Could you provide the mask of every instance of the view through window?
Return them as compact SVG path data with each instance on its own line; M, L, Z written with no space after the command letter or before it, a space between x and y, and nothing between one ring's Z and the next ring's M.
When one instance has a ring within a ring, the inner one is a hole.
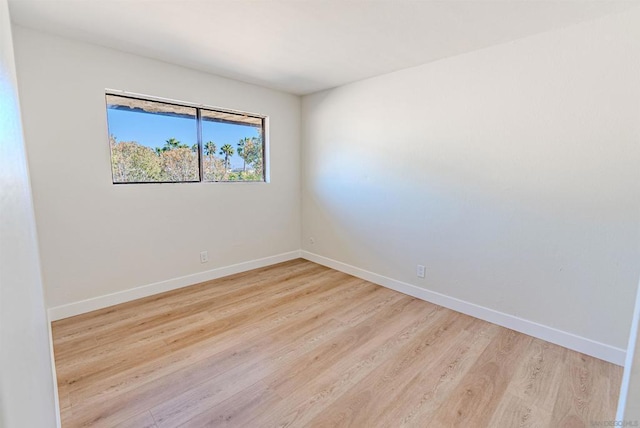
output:
M146 183L214 181L218 182L241 181L265 181L264 152L264 118L249 114L211 109L111 94L106 94L106 100L113 183Z

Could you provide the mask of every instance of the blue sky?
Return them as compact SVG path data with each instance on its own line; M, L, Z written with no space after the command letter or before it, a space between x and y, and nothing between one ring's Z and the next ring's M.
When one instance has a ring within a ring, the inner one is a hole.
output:
M195 118L187 118L134 111L108 108L107 110L109 130L109 134L115 136L118 141L135 141L143 145L153 148L162 147L167 139L174 138L187 145L191 146L197 142L197 132ZM258 129L252 126L231 124L209 121L202 121L202 132L203 144L211 140L216 144L218 153L221 146L227 143L232 145L237 152L237 142L246 137L259 137ZM231 160L231 168L241 168L243 164L242 159L235 152Z

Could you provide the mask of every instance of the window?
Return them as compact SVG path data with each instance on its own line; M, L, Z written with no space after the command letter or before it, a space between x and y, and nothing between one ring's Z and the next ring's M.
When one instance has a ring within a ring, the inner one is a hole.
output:
M142 183L208 182L265 181L265 117L246 113L185 105L174 103L106 93L107 115L113 184Z

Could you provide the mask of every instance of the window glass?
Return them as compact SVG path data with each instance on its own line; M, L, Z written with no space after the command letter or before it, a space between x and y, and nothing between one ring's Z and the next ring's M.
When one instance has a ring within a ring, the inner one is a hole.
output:
M264 181L264 147L262 134L263 126L261 118L208 110L201 110L203 151L203 180L208 181Z
M156 101L121 95L106 94L107 114L113 183L195 182L202 181L265 181L265 169L264 118L256 115L189 106L176 103Z

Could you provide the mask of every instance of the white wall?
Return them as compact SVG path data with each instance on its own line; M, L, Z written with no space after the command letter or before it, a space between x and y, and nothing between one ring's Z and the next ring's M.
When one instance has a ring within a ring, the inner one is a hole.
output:
M300 249L300 167L299 163L300 111L299 97L96 46L47 35L17 26L14 31L17 66L39 237L47 305L53 307L220 267ZM104 95L105 88L121 89L132 92L264 114L270 117L271 183L112 185L111 178ZM208 249L210 262L201 265L198 253Z
M49 339L38 256L38 251L31 196L20 118L11 30L7 0L0 0L0 427L12 428L31 427L56 427L56 416Z
M633 362L630 371L630 380L626 400L626 405L624 409L624 419L631 421L640 421L640 331L636 330L635 350Z
M631 328L631 332L628 343L625 365L621 386L620 398L618 403L617 420L640 421L640 285L637 293Z
M626 348L640 262L640 10L624 13L340 87L303 98L303 146L302 153L303 249L369 271L622 349ZM427 266L427 278L416 278L416 264Z

